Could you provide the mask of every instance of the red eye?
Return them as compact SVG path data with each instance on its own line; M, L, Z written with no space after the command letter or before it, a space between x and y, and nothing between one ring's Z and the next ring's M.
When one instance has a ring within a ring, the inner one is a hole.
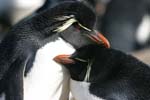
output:
M81 29L81 28L77 23L75 24L74 25L74 26L77 30L78 31L82 30Z
M76 29L80 30L82 28L78 25L76 25Z

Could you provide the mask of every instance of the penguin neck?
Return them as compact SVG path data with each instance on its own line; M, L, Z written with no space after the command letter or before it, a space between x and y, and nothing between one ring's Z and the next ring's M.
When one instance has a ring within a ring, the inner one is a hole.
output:
M67 97L69 89L69 83L68 85L69 78L69 74L68 74L66 69L62 66L61 66L54 61L53 60L54 57L60 54L71 54L74 52L74 48L69 44L65 42L62 38L58 38L58 39L52 42L50 42L46 44L38 50L35 56L35 61L34 59L33 65L27 75L24 80L24 100L59 100L62 95L63 95L63 98L67 99ZM62 92L63 90L63 94Z
M107 80L109 80L113 77L117 77L116 75L118 74L123 67L121 64L122 60L123 62L125 57L126 59L126 55L119 51L111 49L107 49L103 48L101 49L97 49L94 54L95 60L92 65L91 68L90 76L89 81L94 83L95 82L103 82Z
M82 81L83 81L86 75L87 70L86 66L88 65L85 63L79 64L81 63L76 63L75 65L71 66L65 66L70 72L71 77L73 80Z
M72 79L79 81L84 81L88 82L87 81L91 83L98 82L96 81L102 82L112 77L118 73L122 66L119 66L122 61L125 61L123 60L126 56L126 55L119 51L111 49L108 49L96 47L97 49L92 48L90 51L90 52L86 53L86 55L91 55L91 52L94 52L92 54L93 57L90 60L90 61L93 60L92 63L88 62L89 63L79 62L75 63L77 64L70 66L72 67L68 66L67 67L70 71ZM87 79L88 77L88 80L83 80L86 79ZM89 65L91 66L88 66Z

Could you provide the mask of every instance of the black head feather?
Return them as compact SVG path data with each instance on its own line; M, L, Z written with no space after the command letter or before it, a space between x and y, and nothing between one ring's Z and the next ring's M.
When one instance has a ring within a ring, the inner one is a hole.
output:
M60 18L63 14L63 16L66 15L74 15L77 20L83 25L90 29L93 29L94 23L95 25L96 17L96 16L93 10L91 9L93 8L88 8L90 7L80 2L71 1L67 1L62 3L61 3L53 7L47 11L45 11L44 15L45 17L49 17L54 18L58 16L59 17L60 15Z
M41 41L43 40L47 40L46 42L50 40L55 40L60 36L74 47L77 48L81 47L90 43L91 43L91 40L86 36L82 34L92 34L94 33L93 28L95 24L96 17L95 14L91 8L84 4L80 2L74 1L68 1L60 3L59 4L42 12L37 15L33 17L28 21L25 21L25 24L28 24L26 30L31 28L32 32L35 31L34 34L35 32L34 36L40 37ZM57 31L58 28L63 26L64 23L68 20L72 18L72 17L77 21L75 24L75 22L63 31ZM91 31L83 30L76 28L77 23L81 23L80 24L88 29L92 30ZM67 18L62 18L65 16ZM18 27L17 28L18 30ZM59 34L56 34L57 33ZM54 35L56 36L53 36ZM48 39L45 39L46 38Z

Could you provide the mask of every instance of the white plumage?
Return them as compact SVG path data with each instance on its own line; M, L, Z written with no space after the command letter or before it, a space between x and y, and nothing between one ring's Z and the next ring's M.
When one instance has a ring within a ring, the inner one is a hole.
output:
M33 66L27 76L24 80L24 100L67 100L69 93L69 79L70 77L66 69L58 64L54 61L53 60L54 57L60 54L71 54L75 51L72 46L66 43L63 39L59 38L59 39L53 42L51 42L47 44L37 51L35 59ZM62 99L59 99L60 98Z

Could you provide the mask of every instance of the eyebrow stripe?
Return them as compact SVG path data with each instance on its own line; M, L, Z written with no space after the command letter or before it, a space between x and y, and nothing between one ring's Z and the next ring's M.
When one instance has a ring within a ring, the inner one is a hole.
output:
M69 27L74 23L78 21L74 18L72 18L68 20L61 26L57 27L58 28L53 31L55 32L61 32L68 28Z
M86 27L79 23L78 24L79 26L88 31L92 31L92 30Z
M55 18L56 20L59 20L59 21L65 21L65 23L63 25L56 28L55 30L53 30L54 32L61 32L67 29L67 28L70 27L73 23L77 22L79 26L88 31L93 31L90 29L82 25L82 24L81 24L74 18L74 15L70 15L70 16L62 16L62 17ZM67 20L67 19L69 19ZM65 20L66 20L66 21Z

